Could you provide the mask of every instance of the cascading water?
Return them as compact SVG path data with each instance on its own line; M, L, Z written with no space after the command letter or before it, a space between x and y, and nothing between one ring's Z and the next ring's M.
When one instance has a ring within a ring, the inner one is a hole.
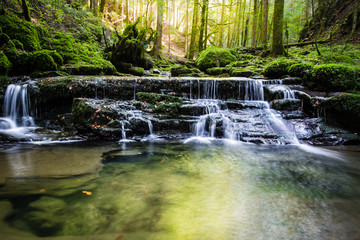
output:
M247 142L271 143L278 144L298 144L299 142L294 132L289 129L283 121L270 107L268 102L264 101L264 93L262 80L243 80L238 82L238 100L226 101L214 99L217 93L217 82L213 80L204 85L203 98L207 97L212 99L200 99L193 101L192 106L201 107L204 112L193 125L193 133L197 138L201 137L222 138ZM284 98L295 98L294 94L289 91L283 91Z
M31 108L30 103L30 99L28 94L27 85L18 85L11 84L7 88L5 95L4 106L4 118L1 118L1 129L10 129L15 128L19 126L23 126L28 127L35 126L33 118L30 116Z

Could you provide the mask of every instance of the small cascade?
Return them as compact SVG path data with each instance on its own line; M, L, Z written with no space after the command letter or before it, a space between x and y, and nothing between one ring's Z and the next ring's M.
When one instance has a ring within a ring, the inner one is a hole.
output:
M264 95L263 84L261 80L249 80L245 81L239 81L239 85L238 87L239 91L239 95L238 99L241 100L250 101L254 101L258 100L263 101L264 99Z
M291 90L288 86L282 85L272 85L268 84L270 85L266 85L266 87L269 91L273 93L275 99L296 99L295 92L296 91Z
M27 85L18 85L11 84L7 88L5 95L4 106L4 117L1 121L1 129L13 128L15 128L18 126L35 126L33 118L30 116L31 108L30 103L30 99L28 94Z

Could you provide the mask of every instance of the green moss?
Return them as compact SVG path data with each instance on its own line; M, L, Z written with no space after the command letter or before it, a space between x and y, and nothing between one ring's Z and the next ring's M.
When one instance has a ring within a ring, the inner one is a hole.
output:
M13 41L9 41L5 46L3 49L4 52L8 59L12 62L14 62L17 57L18 53L18 49L17 51L15 44L14 45Z
M290 76L293 77L307 78L310 73L311 69L312 69L313 65L309 63L297 63L299 64L294 64L289 67L288 71Z
M359 69L353 67L347 66L340 64L323 64L312 67L314 68L311 71L309 79L305 83L310 89L324 91L342 91L351 90L359 87Z
M22 43L16 39L12 40L12 41L15 45L16 49L23 50L24 50L24 47Z
M93 114L94 112L92 107L88 105L84 99L75 98L73 101L72 113L72 117L74 125L74 127L81 131L82 130L87 130L83 127L88 125L89 120Z
M139 76L143 76L145 71L144 72L144 68L140 67L133 67L129 69L129 71L132 75Z
M237 68L232 68L230 71L230 75L233 77L249 77L255 75L255 72L249 69L250 68L245 68L235 67Z
M143 102L145 102L151 104L158 104L159 102L163 102L180 103L184 101L184 99L183 98L167 95L163 94L159 94L142 92L138 92L137 94L136 92L136 100Z
M50 50L45 50L45 51L48 55L52 57L55 63L60 66L63 65L64 62L63 59L60 54L53 50L54 51Z
M206 69L206 73L210 75L221 75L223 73L227 73L227 70L223 67L213 67L215 68L210 68Z
M0 46L1 46L9 42L10 40L9 36L7 34L3 33L0 35Z
M172 66L170 70L172 76L178 76L187 74L191 74L192 72L193 71L185 66L178 64L173 66Z
M288 69L290 66L296 63L294 60L290 60L282 58L279 59L274 61L273 61L266 65L263 71L263 73L266 77L273 78L280 78L285 76L289 74Z
M6 14L4 15L0 15L0 24L2 27L3 32L7 34L12 39L16 39L22 43L24 47L25 50L30 51L39 50L40 48L40 44L38 36L36 31L36 27L34 24L20 20L17 16L13 15Z
M55 71L57 70L57 66L54 61L53 59L46 50L41 50L43 51L37 51L28 53L26 52L22 52L16 59L14 63L13 74L29 74L33 72L50 71Z
M7 75L7 74L9 71L11 67L11 63L10 62L6 56L3 52L0 52L0 75Z
M238 57L238 59L243 61L244 60L250 60L258 58L257 57L253 55L249 54L239 54Z
M323 104L326 109L327 115L331 115L331 117L335 118L338 122L342 123L345 127L360 130L360 94L343 94L338 96L330 98L325 102Z
M203 71L204 71L209 68L216 67L224 67L230 63L236 61L237 59L231 52L229 49L223 48L214 47L210 47L200 53L196 60L196 65Z

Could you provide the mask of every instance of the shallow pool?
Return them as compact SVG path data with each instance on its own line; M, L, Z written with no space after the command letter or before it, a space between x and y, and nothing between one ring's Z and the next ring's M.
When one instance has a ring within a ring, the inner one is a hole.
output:
M277 239L360 239L360 147L319 148L297 145L258 145L219 140L215 141L166 142L160 143L95 143L85 142L68 144L39 146L24 144L0 152L0 239L84 239L165 239Z

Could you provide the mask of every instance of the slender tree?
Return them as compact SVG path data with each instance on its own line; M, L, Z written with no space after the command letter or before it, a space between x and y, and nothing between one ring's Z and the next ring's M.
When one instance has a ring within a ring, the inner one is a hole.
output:
M252 29L252 46L255 46L256 44L256 34L257 24L257 20L258 12L257 14L258 8L258 0L254 0L253 9L253 19L251 20L253 20L252 24L253 22Z
M189 59L193 59L195 53L196 41L196 37L198 29L198 18L199 4L199 0L194 0L194 7L192 25L191 35L190 44L190 48L188 56Z
M163 19L164 5L164 1L162 0L158 0L157 3L157 29L158 35L156 39L155 48L155 53L158 57L159 55L159 53L162 47L162 41L163 23Z
M263 0L263 14L262 19L263 17L262 34L262 44L266 49L267 43L267 37L268 21L268 0Z
M26 0L21 0L22 10L22 12L23 16L26 21L31 21L30 13L29 10Z
M103 16L107 2L106 0L101 0L100 3L100 12Z
M225 8L226 0L222 0L221 11L220 25L219 32L219 46L222 47L223 47L223 35L224 27L223 29L224 22Z
M206 26L206 19L207 11L209 0L203 0L202 8L201 13L201 21L199 37L199 51L202 51L204 48L204 34Z
M274 12L273 17L273 34L272 51L272 55L275 56L282 55L284 54L283 39L283 25L284 5L284 0L275 0Z

